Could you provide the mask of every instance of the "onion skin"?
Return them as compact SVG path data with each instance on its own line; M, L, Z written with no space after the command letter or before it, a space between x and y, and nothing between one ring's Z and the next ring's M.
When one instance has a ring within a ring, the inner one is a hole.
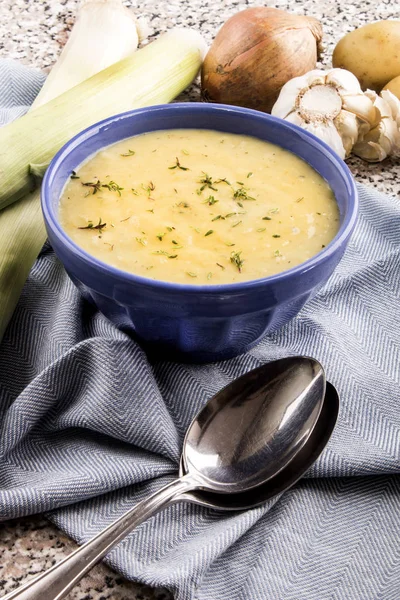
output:
M231 17L219 31L203 63L201 77L203 98L208 101L237 105L269 112L274 104L283 85L292 78L302 75L315 68L319 46L322 36L322 26L316 19L303 16L292 15L276 8L260 7L244 10Z

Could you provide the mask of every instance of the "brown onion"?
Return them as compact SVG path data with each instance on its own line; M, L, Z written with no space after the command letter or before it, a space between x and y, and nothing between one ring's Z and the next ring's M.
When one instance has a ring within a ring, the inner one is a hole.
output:
M290 14L276 8L260 7L244 10L231 17L219 31L204 61L202 69L202 93L205 100L214 102L232 104L269 112L276 100L283 85L292 78L302 75L315 68L319 46L322 36L322 25L314 18Z

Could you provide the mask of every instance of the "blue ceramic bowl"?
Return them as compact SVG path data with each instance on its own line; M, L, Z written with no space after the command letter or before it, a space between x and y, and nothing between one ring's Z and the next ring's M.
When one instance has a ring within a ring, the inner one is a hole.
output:
M140 109L112 117L88 128L69 141L56 155L46 173L42 188L42 206L49 239L57 255L64 265L69 275L85 297L92 302L117 326L130 332L148 348L154 347L166 357L198 362L226 359L245 352L256 344L265 335L284 325L298 313L306 301L316 293L329 277L342 257L356 222L358 202L356 189L350 172L344 162L323 142L299 127L257 111L231 106L197 103L180 103ZM302 158L324 177L333 190L339 206L341 225L338 233L331 243L317 255L300 265L274 276L241 283L218 285L186 285L153 280L119 270L91 256L73 242L63 230L58 219L59 198L72 170L76 170L85 159L100 149L125 138L146 132L174 128L201 128L249 135L277 144Z

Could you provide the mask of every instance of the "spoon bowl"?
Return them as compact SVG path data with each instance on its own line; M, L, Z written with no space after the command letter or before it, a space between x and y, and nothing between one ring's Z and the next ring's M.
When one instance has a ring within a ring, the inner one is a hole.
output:
M198 490L189 491L176 498L176 501L185 501L216 510L235 511L253 508L262 504L293 486L309 469L321 454L330 439L336 424L339 412L339 396L335 388L331 383L327 382L325 396L318 420L306 443L285 468L281 470L278 474L259 486L244 492L233 494L220 494ZM185 473L182 459L180 465L180 476Z
M187 432L183 446L183 470L196 479L197 486L215 493L240 493L266 482L285 468L306 443L317 421L324 401L326 381L322 366L316 360L306 357L289 357L272 362L255 369L230 383L213 397L193 420Z

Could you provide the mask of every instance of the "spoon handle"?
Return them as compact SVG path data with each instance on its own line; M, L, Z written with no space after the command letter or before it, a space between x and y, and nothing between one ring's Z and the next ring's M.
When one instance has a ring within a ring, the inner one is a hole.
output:
M132 508L92 539L79 548L70 555L46 571L5 596L0 600L60 600L65 597L87 572L96 564L121 540L137 526L142 522L166 506L178 496L184 492L196 488L196 484L189 476L185 475L162 488L157 492Z

